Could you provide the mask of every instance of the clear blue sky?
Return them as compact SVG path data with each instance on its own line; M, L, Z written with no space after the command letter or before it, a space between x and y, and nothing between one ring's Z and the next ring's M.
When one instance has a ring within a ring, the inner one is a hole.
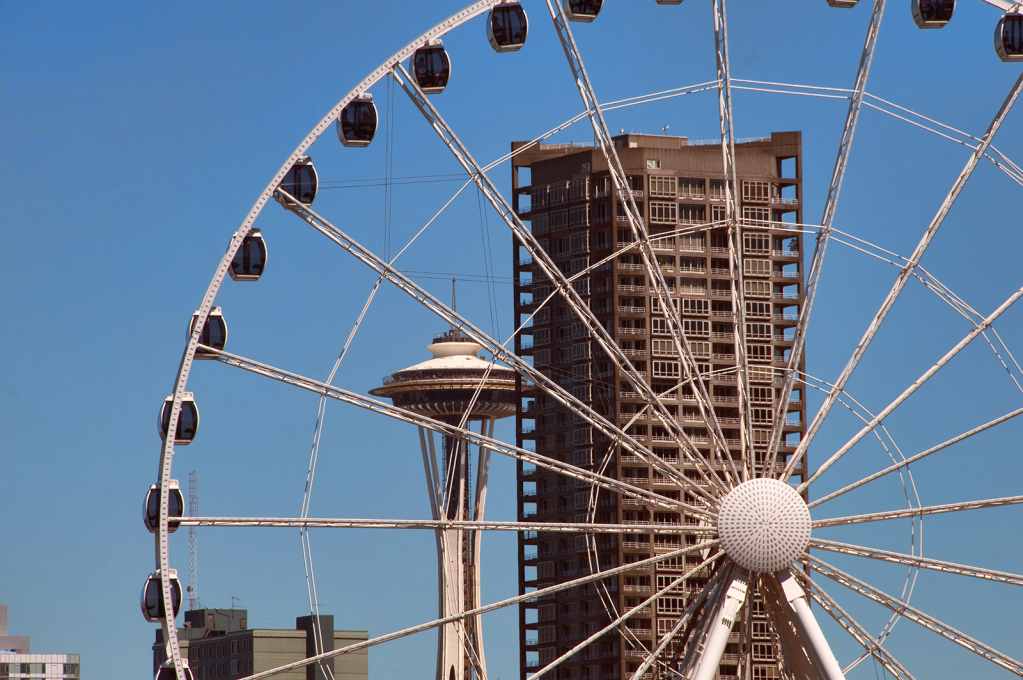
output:
M172 386L187 326L231 235L288 154L332 105L390 54L462 6L459 2L391 2L368 3L0 3L0 178L8 190L0 206L0 302L5 327L0 382L0 603L9 604L12 634L31 635L34 652L81 653L84 677L126 680L149 674L153 631L138 612L138 593L153 564L152 539L141 523L141 502L158 469L157 409ZM203 415L198 439L175 457L175 477L200 472L202 515L298 515L316 408L315 397L217 365L201 364L190 383ZM325 378L373 282L371 275L273 204L258 221L271 246L268 272L257 285L226 285L220 298L230 327L229 350L319 379ZM542 3L530 0L530 39L521 53L495 55L478 19L444 39L454 63L452 84L434 102L482 163L576 114L581 106ZM953 23L939 31L919 31L902 0L889 3L869 91L962 130L981 135L1021 69L998 61L990 45L998 12L978 2L960 2ZM908 256L966 160L968 149L865 109L835 226ZM313 544L321 607L342 626L379 634L430 619L435 613L434 542L427 532L319 532ZM715 76L709 2L668 7L632 0L609 3L595 24L574 27L599 98L606 101L707 81ZM870 3L845 12L810 1L733 0L729 4L733 77L850 88L857 65ZM333 404L327 414L312 516L427 517L427 504L414 429ZM924 260L924 266L985 315L1021 285L1021 189L987 162L979 168ZM253 627L287 627L308 610L297 531L210 528L200 533L200 592L205 605L225 607L239 597ZM1023 397L987 348L977 344L956 360L889 420L891 433L907 456L1023 404ZM484 275L482 229L492 234L498 307L491 310L485 285L467 280L459 287L459 309L505 338L511 329L510 237L472 191L464 193L400 262L407 270ZM900 300L848 389L869 409L880 410L970 329L962 319L914 282ZM894 268L833 244L808 344L808 372L834 380L895 276ZM806 219L818 221L846 108L843 101L735 92L736 135L745 138L788 129L804 132ZM937 455L914 474L923 504L1020 494L1020 424L1013 423ZM381 291L336 382L365 393L385 374L427 358L423 347L442 324L394 290ZM930 573L921 575L912 602L1018 658L1023 654L1020 593ZM1019 572L1021 507L927 520L925 555ZM611 129L710 138L718 132L715 99L706 94L611 113ZM891 644L919 678L1000 677L1000 671L907 622L901 622ZM394 176L451 174L459 170L412 107L396 93L392 139ZM379 252L384 246L384 189L325 188L316 209ZM329 132L310 150L324 183L385 175L384 131L367 150L343 149ZM397 186L392 199L391 243L404 244L461 184L436 182ZM373 679L433 677L434 636L425 634L370 652ZM484 619L491 679L515 677L517 613L510 611ZM484 600L496 600L515 592L514 539L486 537ZM820 516L905 507L902 486L887 483L821 510ZM866 443L815 488L815 496L884 465L884 453ZM514 518L514 466L498 459L492 472L488 516ZM908 550L907 525L827 534L899 550ZM856 431L852 419L839 414L817 439L810 455L818 461ZM995 142L1010 158L1023 163L1023 111L1015 110ZM904 575L898 567L841 562L897 594ZM1014 308L996 326L1012 351L1023 354L1023 316ZM877 630L887 618L833 586L856 617ZM172 540L172 561L187 581L187 531ZM824 624L843 662L856 652L832 625ZM587 127L576 126L555 141L591 141ZM428 289L446 298L450 282L421 277ZM372 90L382 113L389 107L386 80ZM499 188L510 186L507 165L493 173ZM875 677L866 663L852 677Z

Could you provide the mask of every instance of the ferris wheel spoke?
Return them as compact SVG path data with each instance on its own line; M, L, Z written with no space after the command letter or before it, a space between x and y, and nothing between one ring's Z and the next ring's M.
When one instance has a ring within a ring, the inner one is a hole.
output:
M579 319L585 324L590 335L608 355L614 358L631 384L654 407L676 443L703 467L703 472L723 493L726 488L711 464L705 460L693 443L634 366L587 305L583 301L571 283L540 246L531 232L524 227L513 210L458 138L401 65L397 63L394 73L395 79L428 121L457 160L469 174L480 190L527 250L546 278L552 282ZM665 466L663 471L674 478L677 473ZM709 396L704 395L706 403L710 403Z
M465 333L499 359L544 389L546 393L583 418L602 433L653 465L697 495L707 496L707 492L658 459L645 447L606 418L506 348L506 344L498 343L442 302L414 283L407 277L310 209L299 204L291 210L314 228L444 320ZM702 465L701 474L714 483L713 469L690 442L682 448L697 465Z
M811 547L832 552L927 569L952 574L968 576L975 578L1014 585L1023 586L1023 575L970 566L951 562L893 552L833 541L811 538L810 543Z
M530 676L534 680L554 670L560 665L601 637L617 628L631 617L640 613L643 608L649 606L658 598L668 593L716 560L720 559L720 555L714 555L675 579L668 585L633 607L628 608L603 628L581 642ZM634 676L638 678L642 671L649 667L648 663ZM691 612L687 611L682 620L683 624ZM650 656L648 661L653 659L657 653L656 649ZM703 596L698 600L702 602Z
M1019 676L1023 676L1023 664L1008 656L896 598L808 554L805 561L813 570L853 591L940 636L953 642L999 666Z
M600 149L607 164L615 194L624 206L624 211L648 276L653 283L659 304L664 315L677 353L693 375L701 414L712 433L711 442L715 449L729 464L722 469L727 481L723 482L709 463L705 463L705 469L710 473L712 480L721 491L727 491L727 483L736 483L740 478L732 458L697 363L683 331L681 319L668 293L668 287L657 261L649 236L620 160L615 150L599 104L561 4L546 0L547 6ZM681 447L684 440L692 447L692 443L641 378L638 392L648 394L658 405L664 424ZM616 355L621 353L616 343L612 342ZM693 447L696 458L702 458L701 454ZM604 328L597 323L599 331L603 332Z
M700 594L690 602L685 611L673 625L670 631L661 637L654 649L649 652L644 660L632 675L630 680L641 680L644 674L654 663L658 662L658 658L670 644L676 641L682 628L689 623L697 609L701 607L706 600L716 580L712 578L701 590ZM657 598L670 592L702 569L708 567L714 562L722 558L718 553L709 557L684 575L676 579L663 589L659 591L635 608L638 609L648 605Z
M836 382L835 387L815 416L797 450L800 455L804 452L833 405L837 390L843 388L882 324L945 218L992 141L1023 88L1023 73L1021 73L993 119L988 129L970 157L901 273L873 319ZM787 467L783 480L791 474Z
M1020 504L1023 503L1023 496L1006 497L920 507L842 517L813 520L812 525L813 529L863 523L870 522L947 513Z
M794 386L791 377L798 366L804 350L806 333L820 278L830 234L863 101L885 7L886 0L875 0L869 21L862 52L831 180L815 248L809 267L804 290L804 301L794 333L794 339L786 374L787 378L783 384L780 405L785 405ZM800 460L806 457L807 446L827 413L823 406L810 425L780 477L784 482L792 475ZM772 432L772 448L776 461L777 447L774 443L776 435L780 440L780 428L776 428L778 433ZM824 404L829 410L834 398Z
M546 587L527 593L404 629L349 645L344 647L305 658L295 662L249 676L246 680L259 680L302 668L316 663L439 627L451 623L463 622L493 611L573 588L583 584L596 582L608 577L617 575L641 566L653 565L661 561L708 549L720 545L719 541L714 540L633 563L597 572L588 576Z
M817 583L799 569L792 569L791 573L803 583L805 590L813 600L865 650L865 654L842 670L847 673L866 657L873 657L896 679L915 680L914 676L893 656L882 646Z
M1023 407L999 417L908 458L850 484L843 488L808 503L808 507L812 508L835 498L877 479L907 467L912 463L916 462L934 453L1018 416L1023 414Z
M625 532L636 532L639 528L645 533L660 535L680 533L679 525L664 525L658 524L646 525L562 522L556 523L541 522L489 520L445 520L334 518L311 518L307 517L287 518L257 517L189 517L176 521L180 526L230 527L313 528L443 530L454 529L515 532L546 531L569 533L618 534ZM686 533L706 536L716 536L716 528L694 526L685 528Z
M991 314L979 324L956 345L892 402L880 412L851 439L845 444L826 461L804 482L796 489L802 492L813 482L856 444L944 366L974 339L986 329L1005 311L1023 295L1023 287L1021 287ZM828 399L832 399L832 395L837 395L836 389L841 389L837 383L829 394Z
M656 506L672 509L681 508L687 512L704 516L714 516L711 511L667 498L658 494L631 485L500 441L475 432L468 428L462 428L429 418L350 391L223 351L201 345L217 361L346 403L430 430L530 463L543 467L587 483L595 483L603 488L632 497L646 500Z

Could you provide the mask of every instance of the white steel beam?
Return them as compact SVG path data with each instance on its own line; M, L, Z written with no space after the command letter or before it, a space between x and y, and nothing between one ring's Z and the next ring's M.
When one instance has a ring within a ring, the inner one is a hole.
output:
M1023 503L1023 496L1013 496L975 501L971 501L889 511L834 518L812 520L812 528L817 529L826 527L841 526L861 523L930 515L1019 504Z
M832 598L815 582L798 569L793 569L792 573L803 582L809 595L826 612L859 644L865 649L865 655L845 668L843 672L848 672L861 660L869 656L875 658L896 680L916 680L899 661L886 650Z
M346 403L476 444L496 452L555 471L559 473L627 495L647 500L655 506L671 509L681 508L688 513L711 517L715 514L709 510L666 498L657 494L634 486L500 441L465 429L423 416L350 391L220 350L204 347L215 359L223 363Z
M712 611L706 614L710 623L699 663L692 675L692 680L711 680L715 677L738 611L747 599L748 577L744 570L735 567L722 598L718 601Z
M592 126L596 140L607 163L615 193L622 204L633 235L639 245L639 253L656 292L676 350L681 360L689 366L694 378L694 391L698 396L697 405L712 434L712 445L727 459L733 474L737 474L703 379L700 376L696 361L683 331L680 317L668 294L668 288L652 247L640 212L613 144L594 91L573 36L563 8L560 3L545 0L578 90ZM658 416L669 430L673 432L672 417ZM715 483L719 483L717 473L712 471Z
M664 560L680 556L718 545L718 540L707 543L689 547L604 571L516 596L471 610L459 615L453 615L380 636L306 658L249 676L246 680L261 680L302 668L315 663L435 628L445 624L466 619L547 595L570 589L586 583L593 582L647 565L652 565Z
M631 524L528 522L493 520L448 520L443 518L434 520L405 519L247 517L185 517L173 521L181 526L212 527L340 528L349 529L410 529L441 530L458 529L488 531L543 531L577 533L615 534L639 532L660 535L684 533L705 536L716 536L717 530L713 527L686 526L659 524L639 525Z
M875 315L828 396L812 422L781 478L786 481L794 468L794 462L803 455L836 399L858 364L902 290L911 277L918 263L979 162L987 151L995 135L1023 89L1023 73L1021 73L990 124L981 141L976 147L921 239L880 308Z
M911 385L861 429L858 433L830 457L804 482L796 490L802 492L822 474L858 443L862 438L868 434L910 396L933 376L973 340L991 325L994 321L1023 295L1023 287L1021 287L969 333L937 362L925 372ZM829 395L835 394L833 390Z
M843 488L808 503L808 507L812 508L886 475L904 468L932 454L1017 416L1023 415L1023 408L1019 408L959 435L926 450L894 464L878 472L868 476Z
M772 430L769 450L772 454L771 468L777 459L777 450L788 400L795 381L794 369L798 367L803 353L807 328L816 293L830 234L860 112L883 16L886 0L875 0L869 21L864 44L847 115L821 222L823 228L819 234L805 283L804 302L800 312L781 396L775 415L775 424ZM800 446L793 455L781 479L787 479L798 464L798 460L805 454L805 447Z
M783 571L776 574L783 595L795 616L793 620L804 648L814 660L823 678L827 680L845 680L844 674L805 599L805 593L788 571Z
M707 491L655 456L641 444L559 385L482 331L452 309L326 220L296 200L292 211L322 234L361 261L425 307L472 338L498 359L543 388L545 392L622 446L664 472L688 491L709 501L717 502ZM695 448L690 452L683 446L683 453L695 453L699 460L705 461Z
M842 554L850 555L953 574L960 575L1012 585L1023 586L1023 575L960 564L946 561L871 548L833 541L811 538L810 547Z
M808 554L805 561L815 571L906 618L1005 669L1023 678L1023 664L1016 660L930 616L902 601Z

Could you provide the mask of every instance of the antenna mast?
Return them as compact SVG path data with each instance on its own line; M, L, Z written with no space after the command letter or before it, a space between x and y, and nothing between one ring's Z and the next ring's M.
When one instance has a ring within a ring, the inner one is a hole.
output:
M189 595L189 609L194 610L202 608L197 589L197 535L195 526L190 526L189 531L189 552L190 558L188 591ZM189 517L197 517L199 510L198 474L194 470L189 472Z

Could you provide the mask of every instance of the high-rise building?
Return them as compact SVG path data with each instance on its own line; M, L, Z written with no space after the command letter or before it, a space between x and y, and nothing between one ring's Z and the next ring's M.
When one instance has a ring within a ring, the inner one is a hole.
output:
M721 434L716 438L700 408L686 362L678 356L654 286L638 250L624 208L599 149L581 145L538 145L513 157L513 206L561 272L574 278L573 287L703 456L720 470L729 456L738 463L743 451L733 287L739 279L731 260L721 144L692 143L683 137L624 134L612 139L650 237L657 260L706 388ZM734 200L743 287L750 426L747 447L762 468L804 293L802 249L801 133L784 132L735 144L736 182ZM562 655L627 610L639 608L621 630L604 635L559 667L557 679L610 680L629 678L706 583L710 573L698 573L677 591L641 607L641 603L705 558L698 553L647 566L520 605L520 665L523 678ZM522 534L519 541L519 589L523 593L695 544L697 537L684 529L699 522L696 517L653 509L630 497L592 488L586 482L518 463L518 519L538 522L598 522L636 525L635 533L587 536L541 531ZM663 422L652 416L619 365L601 349L564 299L557 294L526 251L516 243L514 254L516 320L521 323L536 313L516 341L515 352L532 357L535 367L626 432L662 462L692 479L703 481ZM596 471L673 499L699 503L659 468L621 448L567 407L519 379L516 444L579 467ZM755 589L730 636L718 677L778 678L777 642ZM782 412L779 462L788 461L805 430L805 393L798 381ZM649 677L678 677L668 671L677 649L669 646L648 672ZM678 534L643 533L648 524L679 525ZM739 669L739 649L749 650L750 668ZM805 461L800 461L794 478L805 477Z
M0 605L0 678L7 680L80 680L80 654L34 654L30 652L30 636L9 636L7 617L7 605Z
M211 680L241 678L368 639L368 632L334 630L333 615L297 617L295 629L253 629L248 627L247 609L199 609L184 612L185 625L177 630L182 657L187 658L194 680ZM368 680L368 649L354 651L277 676L287 680ZM167 658L162 628L157 628L153 650L153 670L155 675ZM323 644L317 644L318 635Z

